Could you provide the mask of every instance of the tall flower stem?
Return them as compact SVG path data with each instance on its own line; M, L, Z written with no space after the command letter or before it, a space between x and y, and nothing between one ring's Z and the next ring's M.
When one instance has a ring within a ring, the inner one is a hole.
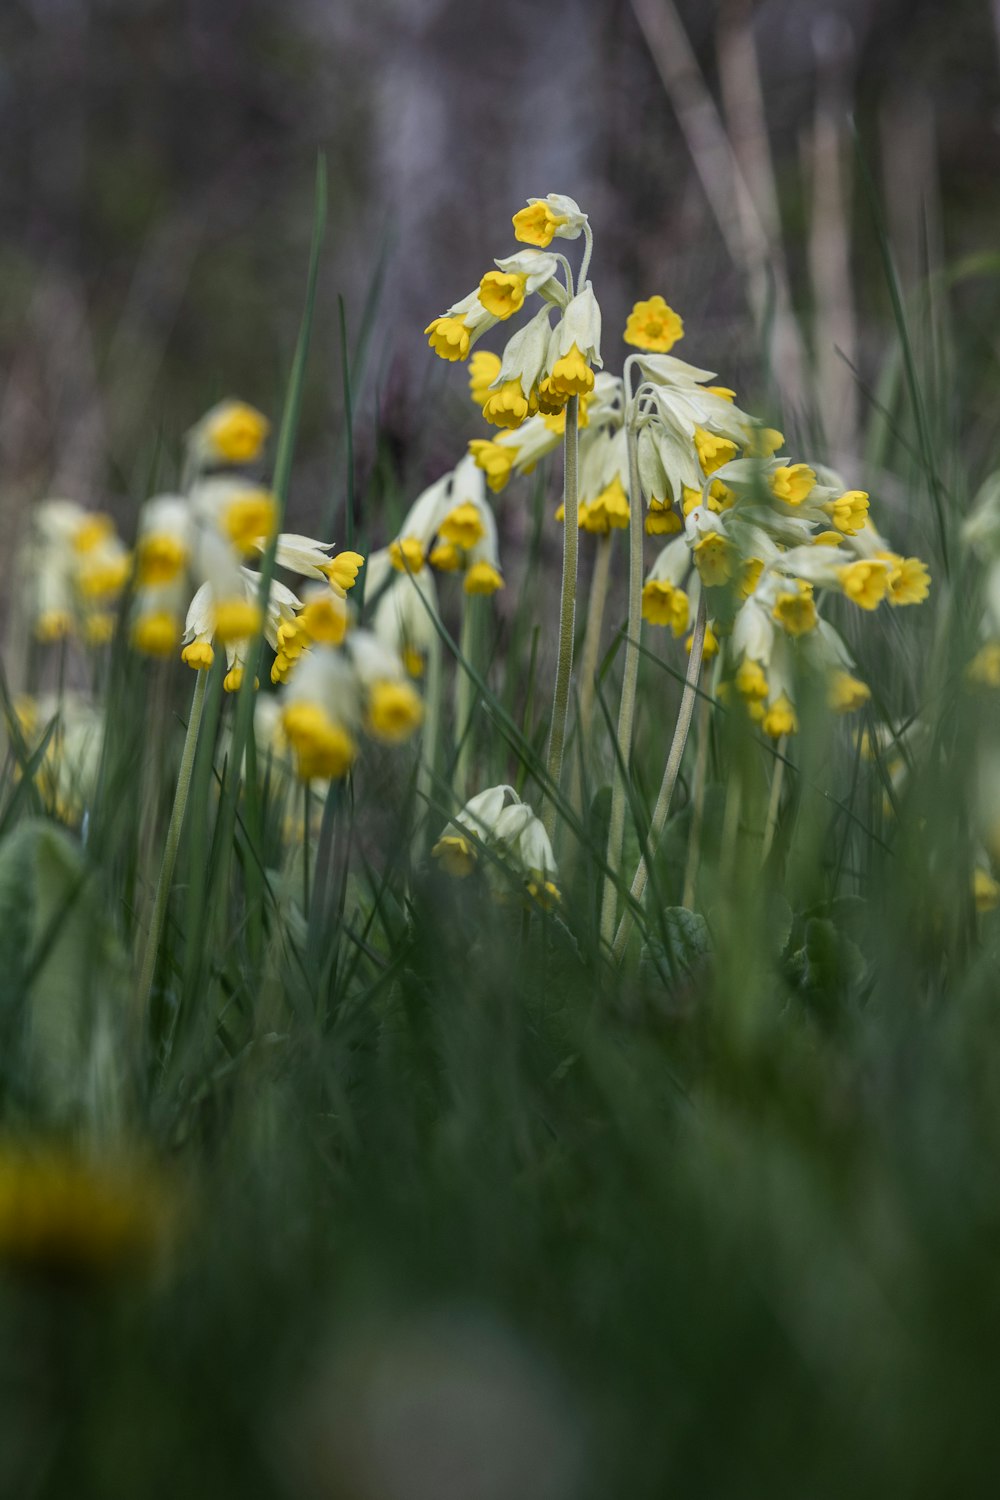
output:
M579 754L573 760L570 800L574 809L579 809L582 779L581 760L587 746L594 708L596 689L596 677L610 576L610 566L614 532L608 531L597 539L587 610L587 620L580 662L579 720L578 729Z
M472 727L472 716L475 685L467 666L472 666L476 639L476 614L474 598L464 593L459 645L460 658L455 683L455 734L457 750L453 782L454 793L459 803L465 803L473 748Z
M642 500L639 476L636 415L630 393L631 358L625 363L625 426L627 442L629 474L629 582L626 649L617 732L617 752L613 778L606 861L608 868L603 889L600 930L602 941L610 947L614 933L617 902L615 877L620 873L623 846L626 803L626 777L629 763L636 701L641 625L641 601L643 581L643 529Z
M420 734L420 757L416 780L416 805L411 842L411 856L414 864L418 863L423 852L422 842L434 791L442 709L442 651L440 639L436 633L428 645L423 723Z
M766 861L771 849L776 829L784 776L787 736L782 736L778 741L763 839L761 858L762 864Z
M698 713L698 743L692 797L692 814L682 899L682 905L690 910L694 903L700 857L701 837L704 817L709 741L709 724L710 700L704 696L699 700Z
M564 536L560 613L560 629L547 761L550 795L545 811L544 824L550 838L555 828L556 804L561 777L568 713L573 660L578 559L578 464L579 446L578 423L578 397L572 396L568 401L565 412L564 457Z
M648 858L653 859L664 829L685 749L696 697L704 650L706 627L705 595L702 591L693 634L686 678L674 732L650 826L645 854L640 858L630 889L631 901L637 904L641 902L648 879ZM624 910L613 945L613 957L619 962L624 954L633 920L631 905Z
M144 1022L148 1012L158 952L164 924L187 804L207 687L208 671L198 670L196 679L188 723L158 879L152 915L144 949L137 992L140 1025Z

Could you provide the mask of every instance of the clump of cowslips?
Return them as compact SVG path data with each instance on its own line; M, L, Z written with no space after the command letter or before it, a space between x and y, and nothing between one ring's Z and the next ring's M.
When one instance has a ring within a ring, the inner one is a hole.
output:
M131 558L109 514L92 511L69 499L51 499L41 502L33 511L24 557L24 576L28 581L28 607L33 635L44 644L76 637L92 647L106 644L113 634L117 605L129 578Z

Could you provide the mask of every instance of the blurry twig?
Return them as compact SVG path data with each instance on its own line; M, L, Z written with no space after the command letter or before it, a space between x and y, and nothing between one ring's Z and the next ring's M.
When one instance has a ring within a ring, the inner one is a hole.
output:
M703 187L733 263L745 276L749 303L759 331L764 332L770 320L770 363L783 403L790 411L801 406L806 363L801 338L792 311L783 261L770 240L753 193L737 159L715 103L703 77L673 0L630 0L654 63L675 111Z

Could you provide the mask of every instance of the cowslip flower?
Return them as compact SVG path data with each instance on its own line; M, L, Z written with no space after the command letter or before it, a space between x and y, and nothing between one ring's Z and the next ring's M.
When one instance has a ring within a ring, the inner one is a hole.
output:
M623 336L624 342L649 352L667 353L684 335L683 320L667 304L662 296L655 295L650 298L636 302L628 318Z
M260 456L270 431L270 423L262 413L242 401L227 399L212 407L189 432L186 440L189 459L197 467L246 465L254 462Z
M587 217L572 198L562 195L551 193L544 198L529 198L526 207L515 213L512 220L515 237L520 242L546 249L556 237L570 240L577 239L587 224Z

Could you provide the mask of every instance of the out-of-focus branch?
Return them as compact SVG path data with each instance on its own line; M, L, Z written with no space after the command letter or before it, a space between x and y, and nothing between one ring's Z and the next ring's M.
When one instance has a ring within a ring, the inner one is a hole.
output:
M630 0L655 65L675 111L704 190L733 263L745 276L748 300L759 331L769 334L769 352L774 378L786 408L792 410L801 406L805 363L801 338L793 315L782 259L775 255L752 192L734 152L718 110L700 70L682 21L672 0Z
M849 466L857 456L858 395L854 370L857 365L857 331L850 261L850 215L849 158L845 150L843 125L846 118L851 39L845 23L831 20L813 33L817 65L816 107L809 152L812 186L812 203L808 255L814 298L814 354L817 403L834 463Z

